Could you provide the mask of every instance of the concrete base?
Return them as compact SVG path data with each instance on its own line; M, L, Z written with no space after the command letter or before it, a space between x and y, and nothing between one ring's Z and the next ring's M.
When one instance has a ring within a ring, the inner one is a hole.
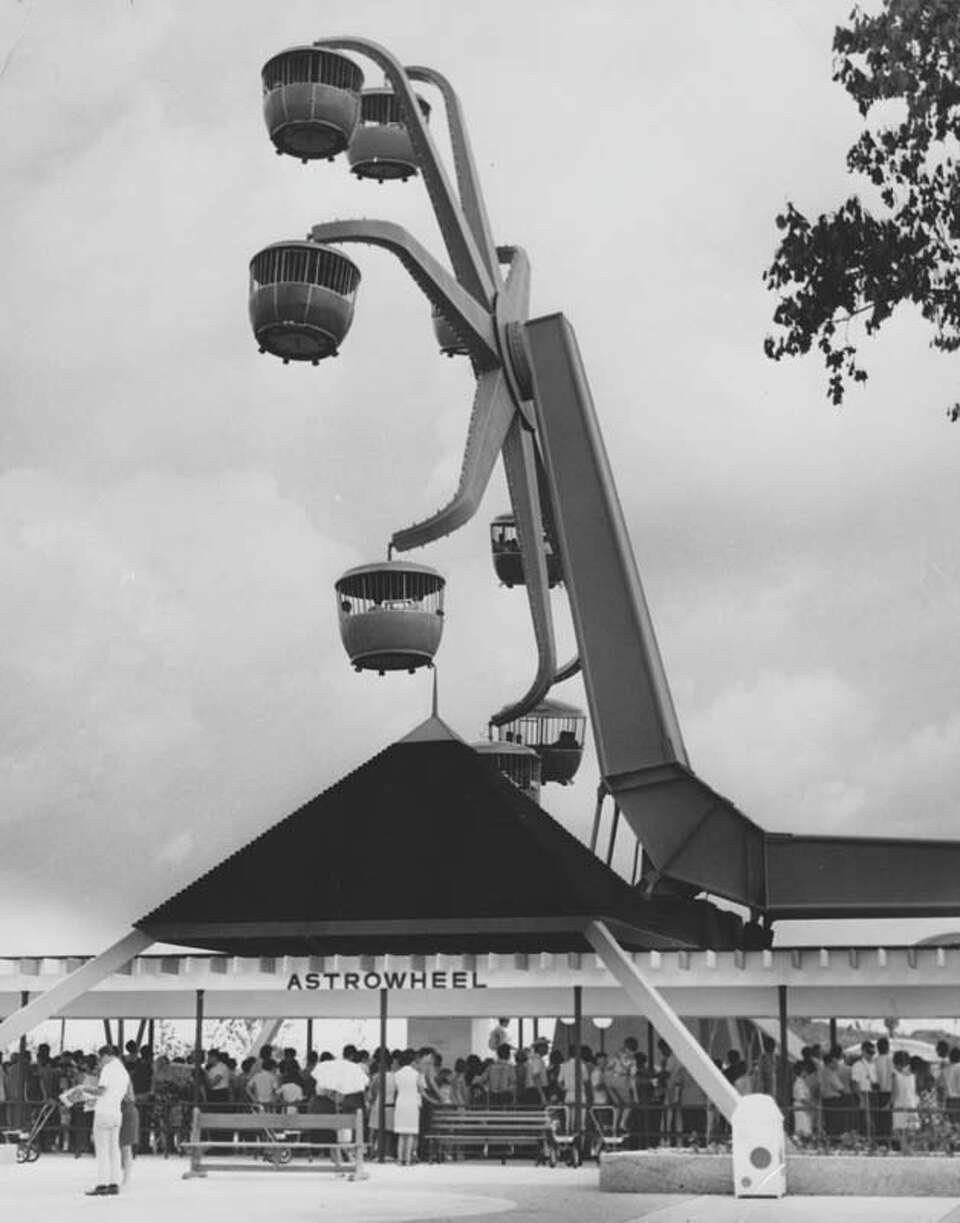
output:
M956 1197L960 1192L960 1157L787 1155L787 1195L915 1197ZM615 1193L733 1195L733 1156L725 1155L636 1151L604 1154L600 1162L600 1190Z

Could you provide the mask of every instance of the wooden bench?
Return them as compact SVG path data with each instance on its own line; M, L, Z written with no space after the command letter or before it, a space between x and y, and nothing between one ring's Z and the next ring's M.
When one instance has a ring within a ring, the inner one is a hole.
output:
M503 1148L533 1148L537 1155L537 1163L556 1163L556 1147L553 1122L546 1109L488 1109L439 1107L433 1110L426 1135L431 1162L436 1162L448 1152L470 1148L480 1148L486 1157L492 1148L499 1148L501 1163L505 1163L507 1155Z
M358 1110L355 1115L339 1114L243 1112L203 1112L197 1107L193 1112L190 1140L181 1146L190 1154L190 1170L183 1174L183 1179L206 1176L208 1171L263 1170L264 1164L277 1170L333 1171L351 1180L366 1179L368 1175L364 1168L364 1132L362 1111ZM211 1151L234 1154L251 1153L262 1158L259 1163L233 1161L212 1163L203 1158ZM333 1140L317 1141L301 1136L317 1131L334 1131ZM308 1154L308 1163L293 1163L292 1156L298 1152ZM330 1154L331 1162L313 1160L313 1155ZM222 1135L210 1138L211 1132Z

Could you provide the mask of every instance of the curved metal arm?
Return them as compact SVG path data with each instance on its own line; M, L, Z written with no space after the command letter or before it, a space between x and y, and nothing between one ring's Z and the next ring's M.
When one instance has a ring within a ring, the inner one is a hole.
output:
M572 678L581 672L581 662L579 654L571 659L557 670L554 677L554 684L559 683Z
M459 98L447 78L440 73L426 66L407 66L408 79L431 84L439 90L444 102L462 210L495 286L499 285L501 279L497 252L483 198Z
M490 315L446 270L406 229L396 223L373 220L349 220L320 224L311 228L310 239L323 243L357 242L381 247L396 255L430 301L447 319L467 347L476 368L480 370L495 368L500 365L500 355L494 328Z
M490 719L491 723L498 726L515 720L532 710L548 693L553 682L556 665L554 637L545 554L542 545L543 530L535 466L533 435L523 425L519 414L515 414L503 451L504 463L519 542L525 583L538 651L538 669L530 689L519 701L501 710Z
M516 411L500 369L484 372L478 380L458 489L451 501L442 509L424 521L399 532L392 537L391 547L403 552L424 545L453 531L471 519L478 509L497 458L503 446Z
M352 51L371 58L383 71L402 106L405 124L458 282L481 303L490 308L496 288L464 217L437 151L405 70L398 60L385 48L374 42L360 37L347 36L316 40L313 46Z

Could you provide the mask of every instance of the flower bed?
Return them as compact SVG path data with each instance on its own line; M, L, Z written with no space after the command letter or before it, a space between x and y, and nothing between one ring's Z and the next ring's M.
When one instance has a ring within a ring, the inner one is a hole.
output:
M792 1195L865 1196L960 1196L960 1160L941 1150L917 1154L901 1154L878 1148L871 1152L808 1149L787 1154L787 1193ZM713 1149L664 1148L642 1151L604 1153L600 1160L600 1190L610 1192L681 1194L733 1194L733 1169L731 1153L718 1150L720 1144L711 1144Z

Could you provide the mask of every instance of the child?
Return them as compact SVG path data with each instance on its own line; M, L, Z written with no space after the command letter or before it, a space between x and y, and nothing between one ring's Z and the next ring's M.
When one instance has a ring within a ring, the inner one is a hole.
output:
M453 1087L453 1072L449 1069L444 1068L438 1072L436 1080L436 1089L439 1100L439 1104L445 1106L452 1106L454 1102Z

